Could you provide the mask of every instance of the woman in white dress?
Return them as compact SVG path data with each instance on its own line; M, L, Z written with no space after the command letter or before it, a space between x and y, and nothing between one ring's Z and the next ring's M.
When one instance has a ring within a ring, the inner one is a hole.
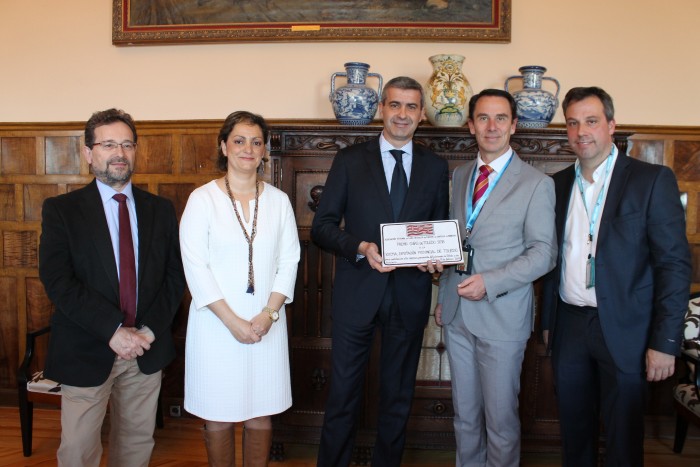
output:
M192 300L190 307L186 343L185 410L206 420L203 432L210 466L234 466L234 423L244 421L243 457L245 466L267 466L272 434L270 416L291 407L291 394L286 321L284 304L292 301L300 250L297 229L291 205L286 193L258 179L258 169L263 164L269 132L263 117L247 112L234 112L225 120L218 137L219 167L226 175L197 189L191 194L181 220L180 237L184 268Z

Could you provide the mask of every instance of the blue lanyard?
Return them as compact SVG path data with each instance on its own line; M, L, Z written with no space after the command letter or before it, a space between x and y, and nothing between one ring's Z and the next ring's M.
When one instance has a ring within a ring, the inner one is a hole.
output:
M485 202L492 191L509 165L514 154L512 153L502 170L497 175L486 191L479 200L475 206L473 206L473 197L474 185L476 182L476 173L478 170L478 164L476 164L472 175L470 181L469 187L466 217L467 221L466 225L467 235L469 235L478 216Z
M576 166L576 179L586 213L589 219L589 230L588 241L592 242L595 229L595 225L599 216L604 196L605 188L610 170L612 166L613 156L613 150L611 146L611 151L607 159L605 173L602 186L598 194L596 203L593 209L592 215L589 213L584 192L580 164Z

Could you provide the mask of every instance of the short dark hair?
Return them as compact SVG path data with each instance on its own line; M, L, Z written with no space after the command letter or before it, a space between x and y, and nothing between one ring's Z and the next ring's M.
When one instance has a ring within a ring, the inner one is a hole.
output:
M382 90L381 95L381 103L384 105L387 97L387 89L393 88L407 90L414 90L419 91L420 97L421 109L424 105L424 94L423 87L415 79L408 77L404 76L400 76L392 79L385 84Z
M218 169L225 172L227 169L227 158L221 148L221 143L227 141L229 136L236 124L243 123L258 126L262 131L265 144L269 143L269 129L267 124L262 116L246 111L237 111L230 114L225 120L220 130L217 140L218 155L217 164ZM263 157L263 161L268 160Z
M568 91L562 103L564 115L566 115L566 110L570 104L583 100L589 97L597 97L603 105L605 116L608 122L614 120L614 107L612 98L608 93L601 88L594 86L589 87L574 87Z
M95 143L95 129L101 126L108 125L117 122L122 122L128 126L131 130L133 135L133 142L137 143L137 134L133 118L127 113L122 110L113 108L107 110L94 112L86 123L85 130L85 146L92 148Z
M468 118L473 121L474 112L477 102L480 98L489 96L492 97L500 97L504 98L508 101L511 111L511 121L517 117L517 105L512 95L504 90L496 89L484 89L479 93L474 95L470 98L468 112Z

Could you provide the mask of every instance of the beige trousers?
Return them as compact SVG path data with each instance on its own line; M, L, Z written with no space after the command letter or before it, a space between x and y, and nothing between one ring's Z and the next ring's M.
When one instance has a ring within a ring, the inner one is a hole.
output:
M102 451L101 430L108 403L110 403L110 430L108 456L108 465L114 467L129 467L148 466L154 443L153 434L154 430L158 396L161 383L161 371L148 376L140 372L136 360L127 361L115 358L115 363L106 382L98 387L79 387L62 385L61 434L61 443L57 453L58 465L64 467L99 467Z

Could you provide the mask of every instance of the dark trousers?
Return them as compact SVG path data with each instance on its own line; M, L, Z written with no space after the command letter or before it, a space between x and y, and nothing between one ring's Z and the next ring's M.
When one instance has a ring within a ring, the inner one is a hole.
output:
M391 277L382 302L373 322L365 326L353 326L335 319L332 325L332 368L330 392L326 408L317 464L320 467L341 467L350 465L355 431L355 424L362 396L366 370L376 327L381 327L380 390L377 435L372 458L372 467L400 467L405 441L405 433L412 400L424 329L407 330L395 305L393 281Z
M563 466L568 467L595 467L597 463L597 445L601 416L605 434L605 466L643 467L643 450L645 395L647 385L642 371L633 374L621 372L615 365L604 340L597 309L589 307L576 307L559 300L552 356L562 438Z

